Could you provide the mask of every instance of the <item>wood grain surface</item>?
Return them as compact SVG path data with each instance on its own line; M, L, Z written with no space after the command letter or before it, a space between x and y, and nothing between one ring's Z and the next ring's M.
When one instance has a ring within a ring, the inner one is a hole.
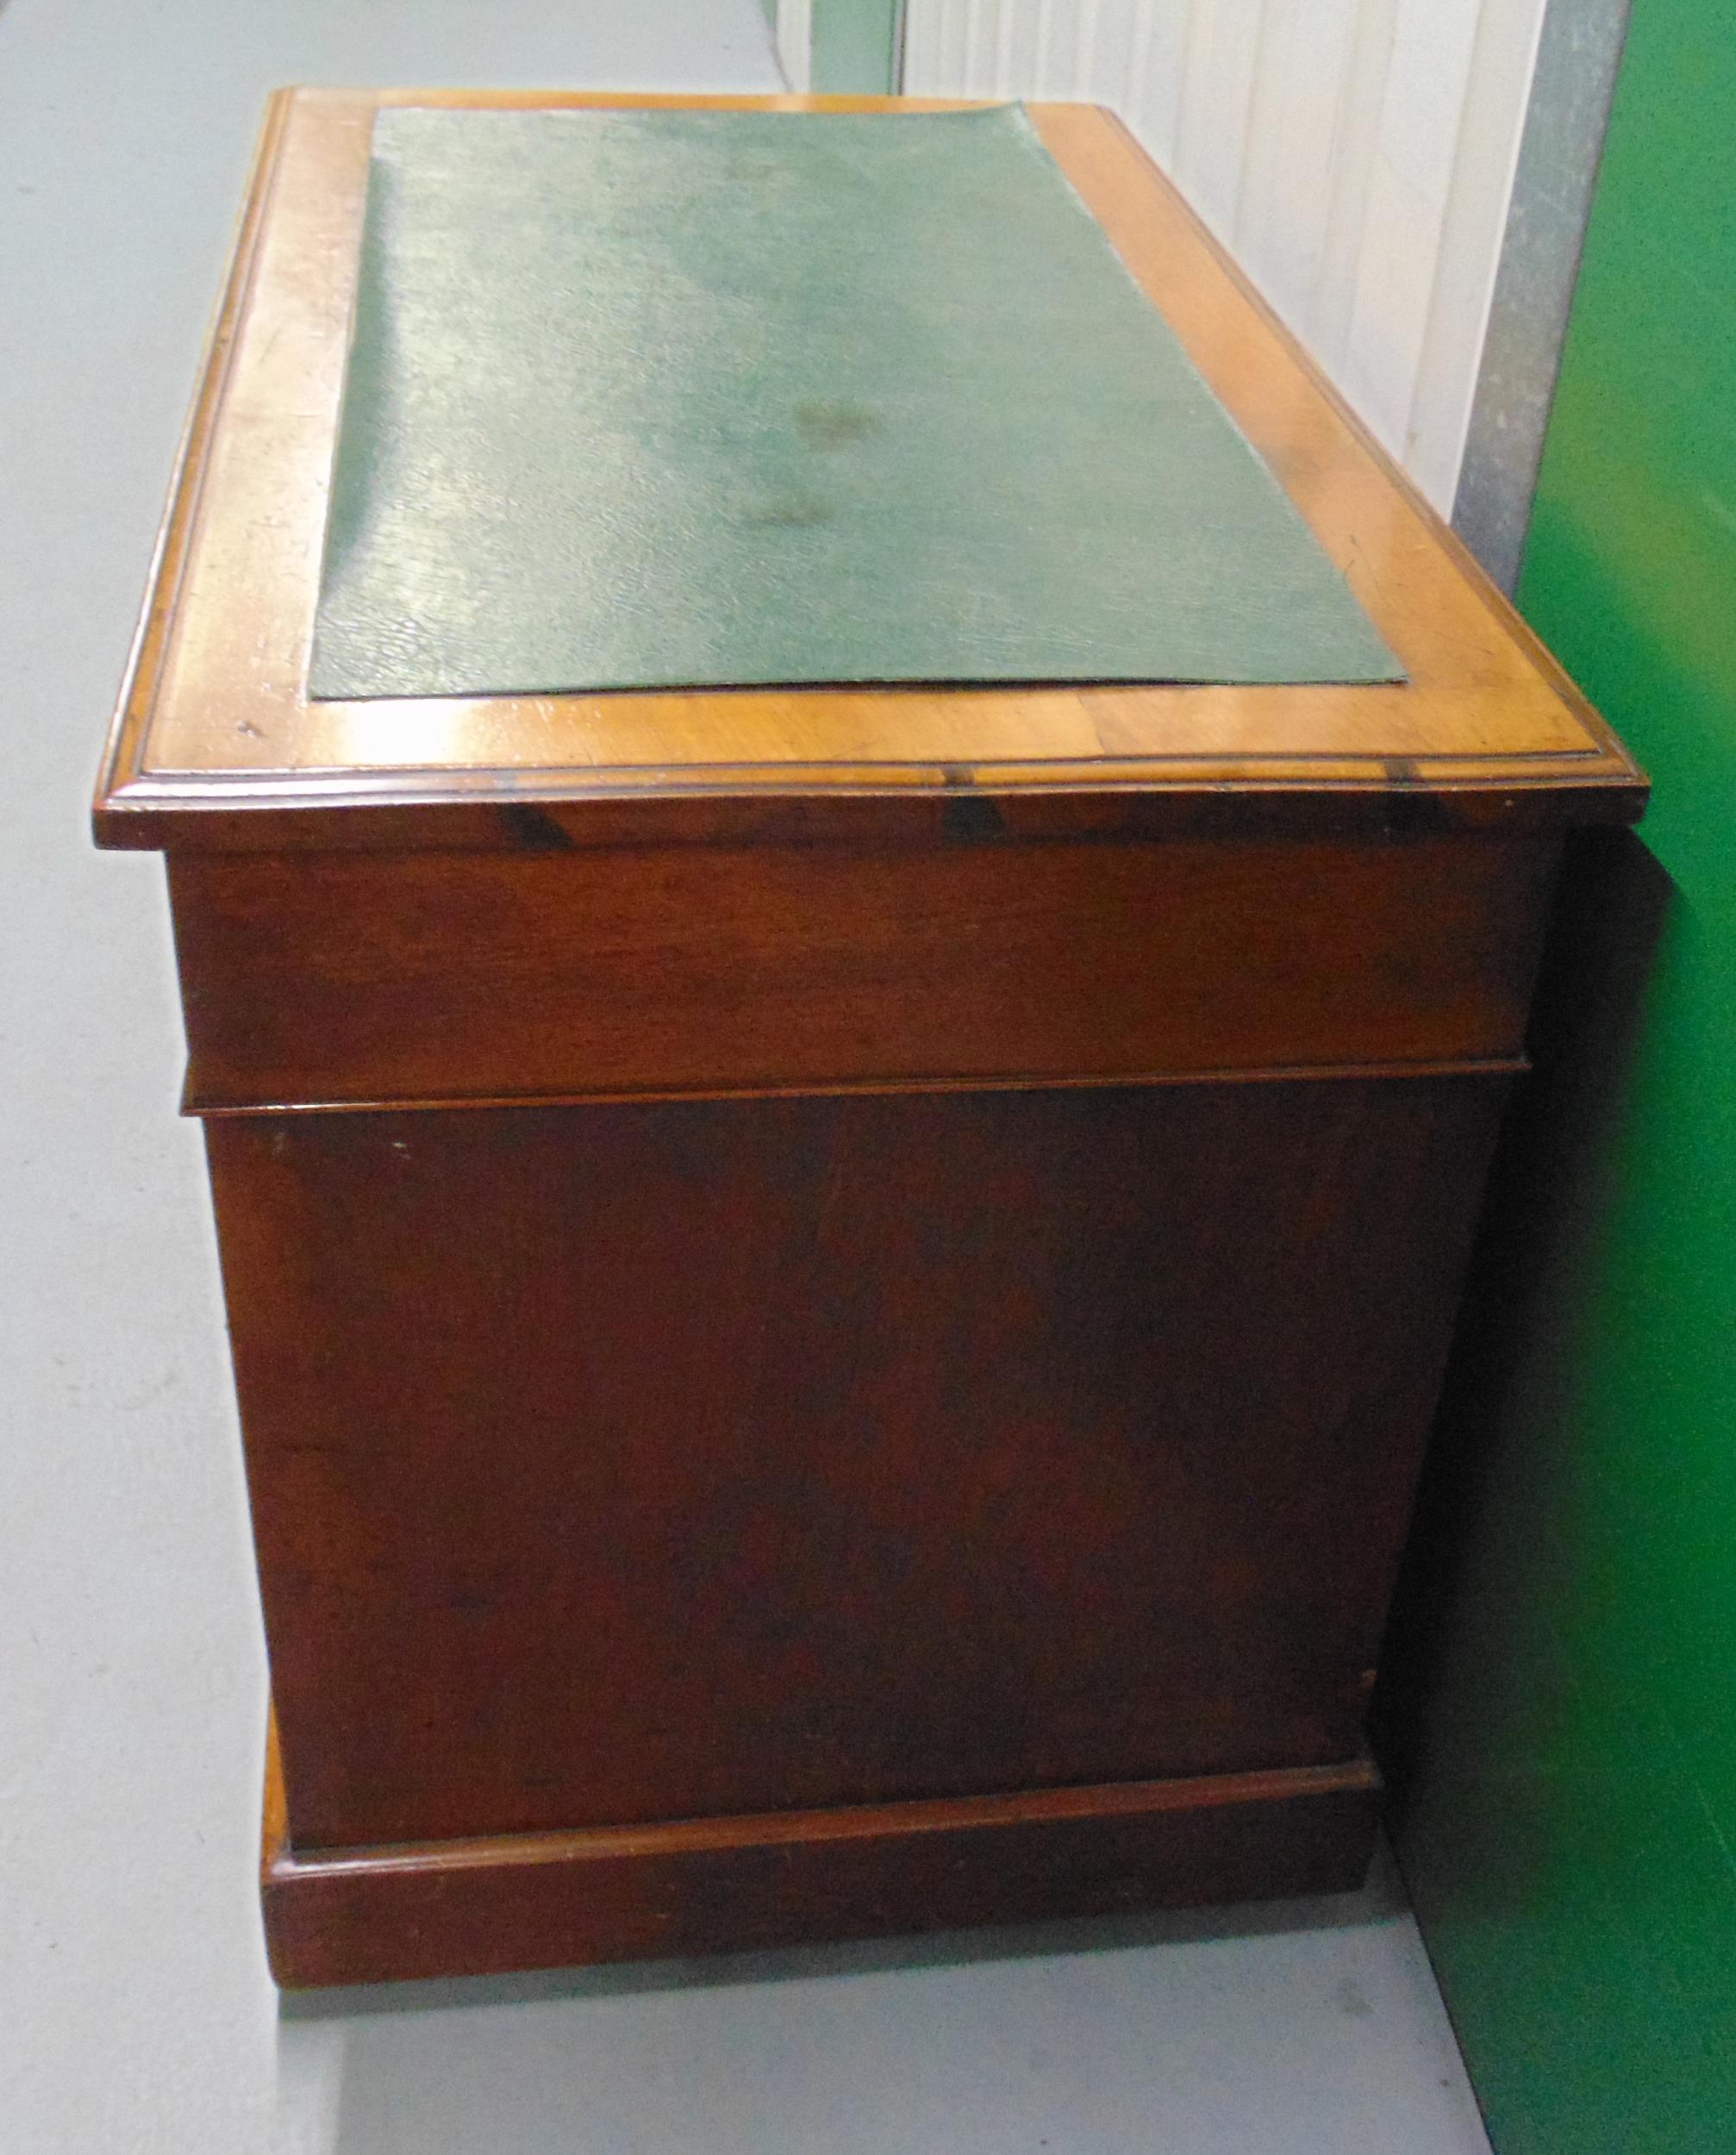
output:
M1477 1078L215 1120L207 1126L293 1841L323 1848L1330 1764L1358 1752L1362 1712L1504 1081Z
M856 849L840 846L173 856L172 882L190 1048L189 1104L199 1113L259 1107L1119 1079L1310 1068L1510 1062L1517 1059L1555 865L1554 842L1460 837L1337 843L1010 844L966 835L951 846Z

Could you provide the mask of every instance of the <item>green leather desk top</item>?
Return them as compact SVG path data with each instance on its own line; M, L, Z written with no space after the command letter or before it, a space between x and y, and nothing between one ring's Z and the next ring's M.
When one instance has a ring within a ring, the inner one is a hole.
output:
M310 679L314 698L372 698L760 684L970 681L1371 682L1403 677L1339 573L1129 275L1020 109L886 116L628 110L384 109L378 115Z

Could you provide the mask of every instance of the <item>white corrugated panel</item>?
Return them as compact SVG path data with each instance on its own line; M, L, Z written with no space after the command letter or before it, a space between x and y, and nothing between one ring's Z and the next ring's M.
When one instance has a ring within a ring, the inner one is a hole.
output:
M1127 122L1379 435L1445 513L1457 481L1545 0L909 0L904 87L912 95L1021 96L1104 103Z

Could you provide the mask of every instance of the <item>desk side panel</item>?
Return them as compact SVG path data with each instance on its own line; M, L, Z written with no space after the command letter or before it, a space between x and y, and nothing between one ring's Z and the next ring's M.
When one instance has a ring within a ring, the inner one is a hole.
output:
M1420 1078L217 1119L207 1124L293 1845L319 1849L1327 1765L1353 1756L1503 1080Z

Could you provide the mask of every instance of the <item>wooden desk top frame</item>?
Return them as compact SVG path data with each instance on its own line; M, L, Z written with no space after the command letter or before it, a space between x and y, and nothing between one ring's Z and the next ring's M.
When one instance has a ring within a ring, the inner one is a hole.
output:
M952 102L829 97L663 97L596 93L288 90L272 99L234 260L185 440L147 605L97 793L96 832L103 845L186 851L296 847L484 847L834 839L924 841L977 820L1018 838L1310 830L1527 829L1637 818L1645 787L1632 760L1439 520L1347 411L1124 128L1095 107L1035 104L1031 115L1043 139L1229 412L1265 456L1409 674L1402 685L914 687L649 692L309 703L304 689L375 111L384 104L459 107L693 106L798 111L952 109Z

